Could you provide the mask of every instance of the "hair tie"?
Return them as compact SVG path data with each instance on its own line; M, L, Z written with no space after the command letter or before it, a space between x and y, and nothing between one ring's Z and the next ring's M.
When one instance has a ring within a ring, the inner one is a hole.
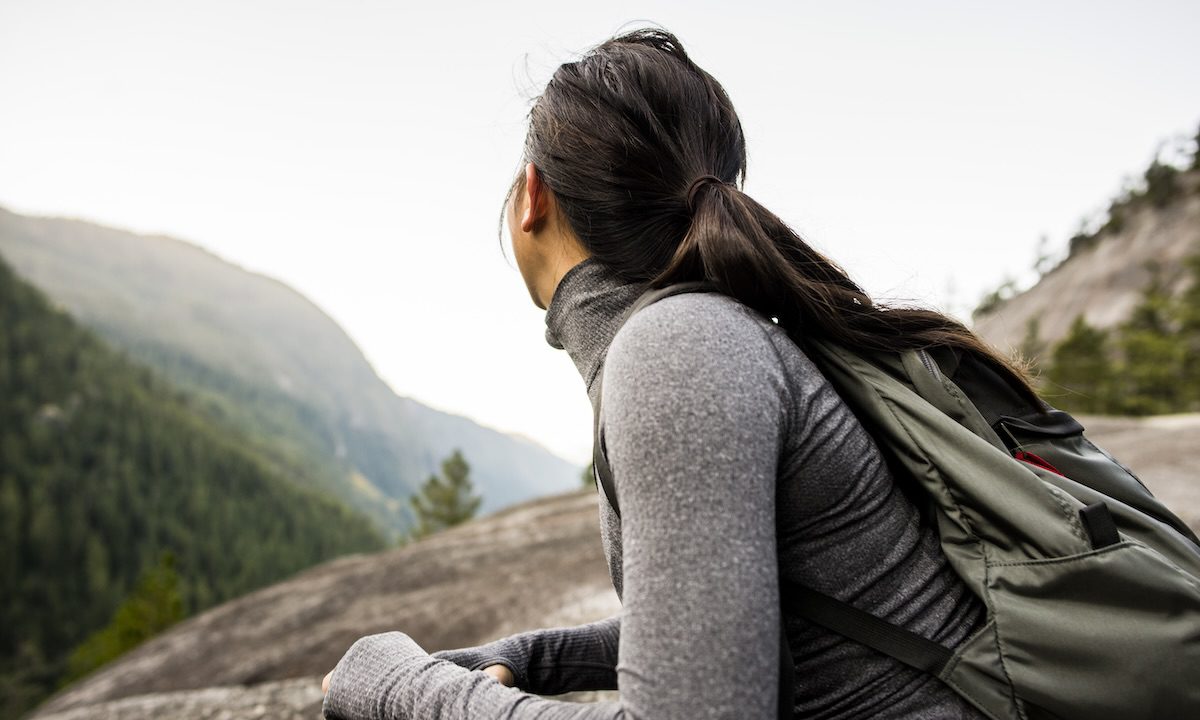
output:
M725 184L722 179L714 175L706 174L695 179L691 184L686 194L686 201L688 210L694 212L695 193L702 187L710 182L715 182L719 184Z

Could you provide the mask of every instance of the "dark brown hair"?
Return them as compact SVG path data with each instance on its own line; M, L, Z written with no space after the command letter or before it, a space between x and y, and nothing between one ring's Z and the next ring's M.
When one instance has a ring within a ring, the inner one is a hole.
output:
M838 265L815 250L777 216L740 190L746 174L746 149L741 123L722 85L690 59L675 35L660 29L639 29L610 38L574 62L562 63L531 108L524 154L556 197L561 211L587 251L626 279L660 287L680 281L707 279L722 292L775 319L796 340L812 334L855 348L883 351L949 346L968 350L1001 374L1037 408L1043 407L1023 368L1002 356L958 321L930 308L885 306L873 301ZM525 185L524 173L519 173L509 194Z

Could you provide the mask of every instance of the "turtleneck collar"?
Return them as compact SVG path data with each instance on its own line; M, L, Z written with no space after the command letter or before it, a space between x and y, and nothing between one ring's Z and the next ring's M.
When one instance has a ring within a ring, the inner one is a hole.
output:
M577 368L591 397L593 384L609 345L627 308L631 306L647 287L646 282L631 282L621 277L609 266L590 256L569 269L562 277L547 308L545 339L552 347L566 350Z

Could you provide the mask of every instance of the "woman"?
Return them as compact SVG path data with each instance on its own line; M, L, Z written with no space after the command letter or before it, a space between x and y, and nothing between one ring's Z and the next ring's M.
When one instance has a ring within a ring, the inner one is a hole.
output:
M836 596L953 649L984 621L985 609L947 564L936 536L896 484L874 441L789 334L815 333L856 347L884 350L942 346L976 354L1036 401L1022 372L989 349L959 323L931 310L877 306L852 279L736 186L746 172L742 125L721 85L689 59L676 37L661 30L639 30L610 39L557 71L530 111L524 166L505 203L516 259L534 304L546 310L546 341L570 354L596 407L602 386L607 456L616 480L622 515L600 499L602 539L622 613L599 623L518 634L483 646L429 654L400 632L358 640L327 678L326 717L359 720L403 718L656 718L983 718L941 682L802 619L780 602L780 577ZM721 292L675 294L643 309L616 332L624 312L645 289L696 278L712 281ZM620 700L588 705L537 696L596 689L620 689ZM780 634L786 634L795 680L780 693Z

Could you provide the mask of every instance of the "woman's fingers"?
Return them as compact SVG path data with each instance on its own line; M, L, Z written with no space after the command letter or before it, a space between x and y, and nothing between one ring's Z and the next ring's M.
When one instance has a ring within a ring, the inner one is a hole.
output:
M329 673L324 676L322 683L322 688L323 694L328 694L330 683L331 677L333 673L331 670Z
M514 682L513 674L508 667L499 664L484 667L483 672L492 676L506 686L513 686Z

